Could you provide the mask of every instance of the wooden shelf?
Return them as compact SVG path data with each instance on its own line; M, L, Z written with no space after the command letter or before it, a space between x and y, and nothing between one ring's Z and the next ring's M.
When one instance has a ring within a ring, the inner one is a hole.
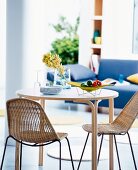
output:
M101 49L97 48L93 48L92 50L92 54L97 54L95 55L101 56Z
M97 16L93 16L92 19L93 20L102 20L104 18L102 16L98 15Z
M101 56L102 48L102 44L96 44L95 41L94 37L98 36L102 37L102 29L103 15L102 17L103 13L103 0L94 0L94 4L93 9L94 7L93 11L94 11L92 18L92 30L93 30L91 42L92 42L91 46L92 52L92 54L97 54L95 55ZM97 35L97 32L99 32L99 35Z
M91 54L100 54L99 55L100 59L102 58L106 58L108 55L108 58L125 58L125 54L131 54L133 49L132 50L133 38L133 34L129 34L133 32L134 27L132 26L133 21L134 9L134 4L133 0L132 1L128 0L115 1L115 0L111 1L105 0L91 0L90 14L90 18L91 17L89 21L91 25L91 32L89 38L90 45L89 46ZM121 39L125 41L118 41L119 37L123 37ZM129 18L126 21L125 18ZM96 56L95 55L92 57L94 58ZM123 8L123 13L122 11ZM100 38L95 38L98 37Z
M101 49L102 45L100 44L93 44L92 43L91 48L97 49Z
M95 7L94 12L95 17L97 15L101 15L102 17L102 9L103 3L102 5L103 1L104 0L94 0L95 2L95 4L94 9Z

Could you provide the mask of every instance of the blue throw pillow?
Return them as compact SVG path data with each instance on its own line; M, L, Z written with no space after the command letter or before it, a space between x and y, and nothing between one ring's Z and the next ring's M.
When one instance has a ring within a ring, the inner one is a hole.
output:
M71 77L71 81L85 81L91 79L91 80L96 79L96 74L91 70L89 68L79 64L70 64L66 65L66 67L70 68Z

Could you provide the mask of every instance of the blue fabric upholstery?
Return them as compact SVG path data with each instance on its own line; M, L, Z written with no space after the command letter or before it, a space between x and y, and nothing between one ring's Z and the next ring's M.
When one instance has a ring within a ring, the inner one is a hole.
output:
M138 85L132 84L124 86L116 86L110 87L106 87L106 89L110 89L113 90L118 91L119 95L118 97L114 99L114 104L115 108L122 108L126 105L129 100L134 94L137 90L138 92ZM100 102L99 105L100 106L108 107L109 105L107 101L108 100L104 100Z
M96 74L88 68L82 65L78 64L68 64L70 65L66 65L66 67L70 68L71 76L71 80L74 81L85 81L91 79L92 80L96 78Z
M99 80L103 80L107 78L112 78L118 80L119 76L119 74L123 74L125 79L126 79L126 77L133 74L138 73L138 60L128 60L106 59L101 59L100 64L99 70L98 77Z
M105 59L101 59L100 64L98 76L98 79L103 80L107 78L112 78L118 80L119 76L119 74L123 74L124 76L125 81L127 77L128 76L132 74L138 73L138 60L127 60ZM138 91L138 85L130 83L130 85L122 86L117 86L107 87L107 89L115 90L119 92L119 97L115 98L114 103L115 108L122 108L124 107L135 92ZM108 107L108 103L107 100L104 100L100 102L99 105L100 106Z

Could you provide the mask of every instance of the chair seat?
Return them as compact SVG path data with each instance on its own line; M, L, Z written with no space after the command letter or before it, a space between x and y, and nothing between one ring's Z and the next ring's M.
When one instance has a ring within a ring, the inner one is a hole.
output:
M117 135L121 134L125 134L126 133L126 129L123 127L116 124L98 124L98 128L97 131L98 129L98 134L117 134L115 135L119 134ZM83 129L89 133L92 133L92 125L90 124L85 124L81 127L83 127Z
M56 134L49 133L49 136L47 132L33 131L22 131L24 132L20 133L20 136L14 136L16 139L21 140L25 142L34 143L44 143L55 140L61 140L68 136L68 134L66 133L59 132L55 133L57 134L57 139L55 135Z

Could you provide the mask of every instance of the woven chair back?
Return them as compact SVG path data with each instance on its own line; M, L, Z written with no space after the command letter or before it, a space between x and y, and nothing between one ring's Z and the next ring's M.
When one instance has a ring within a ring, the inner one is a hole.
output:
M46 114L40 104L34 101L28 99L20 98L16 98L14 99L8 100L6 104L7 110L8 126L9 130L9 134L18 140L19 140L32 143L41 143L58 139L58 137Z
M123 109L116 119L114 120L113 124L121 127L127 132L130 128L135 120L138 114L138 92L136 92L128 102Z

